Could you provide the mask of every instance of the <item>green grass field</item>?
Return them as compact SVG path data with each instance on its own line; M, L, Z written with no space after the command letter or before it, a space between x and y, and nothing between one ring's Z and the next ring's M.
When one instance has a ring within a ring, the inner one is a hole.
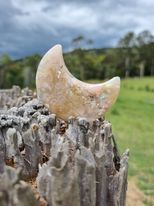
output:
M138 186L143 190L146 195L154 196L154 78L134 78L130 79L122 80L120 94L118 99L116 103L112 108L110 112L106 115L106 119L110 120L113 126L113 133L114 133L119 146L121 154L126 148L130 148L129 171L129 178L133 176L137 177Z

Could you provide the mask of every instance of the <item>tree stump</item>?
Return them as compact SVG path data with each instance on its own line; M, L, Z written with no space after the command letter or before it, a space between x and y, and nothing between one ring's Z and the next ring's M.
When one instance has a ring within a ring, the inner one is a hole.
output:
M121 157L119 154L115 139L112 133L111 125L108 121L101 119L90 122L84 118L73 119L71 116L67 122L57 119L55 115L50 113L37 99L33 100L19 106L14 107L8 110L0 116L0 206L9 205L18 205L22 206L39 205L39 198L45 200L42 205L57 206L125 206L126 202L127 179L128 165L128 157L129 153L128 149ZM32 180L37 182L37 189L35 189L36 197L26 182Z

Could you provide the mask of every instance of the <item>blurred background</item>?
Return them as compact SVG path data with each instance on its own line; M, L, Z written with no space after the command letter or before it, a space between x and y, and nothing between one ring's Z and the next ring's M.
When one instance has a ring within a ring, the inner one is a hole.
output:
M121 0L98 0L92 1L76 0L61 0L57 1L45 0L10 0L4 1L0 0L0 89L10 88L14 85L18 85L22 87L29 87L35 90L35 76L38 64L42 56L49 48L58 43L63 44L64 56L65 62L72 74L83 81L86 81L94 83L99 82L117 75L121 77L122 81L120 96L117 102L112 109L105 118L112 122L113 128L119 147L121 153L128 147L130 151L129 178L129 194L128 192L129 205L146 205L150 206L154 205L154 25L154 0L148 0L127 1Z

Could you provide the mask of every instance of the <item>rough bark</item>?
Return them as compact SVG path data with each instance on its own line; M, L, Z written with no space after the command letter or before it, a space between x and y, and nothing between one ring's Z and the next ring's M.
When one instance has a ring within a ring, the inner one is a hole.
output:
M120 157L114 137L112 133L111 123L101 119L90 122L84 118L75 119L71 118L66 122L56 118L55 114L50 114L46 108L36 99L33 100L19 106L14 107L8 110L0 116L0 178L5 186L4 191L2 186L0 186L0 205L39 205L33 195L29 188L22 180L26 180L36 179L38 192L42 198L44 198L49 206L66 206L70 205L77 206L124 206L126 198L128 162L128 150ZM8 176L9 171L11 171L12 177L16 178L16 182L12 182ZM13 202L18 199L18 204ZM21 193L25 191L25 196ZM30 196L28 199L26 195Z

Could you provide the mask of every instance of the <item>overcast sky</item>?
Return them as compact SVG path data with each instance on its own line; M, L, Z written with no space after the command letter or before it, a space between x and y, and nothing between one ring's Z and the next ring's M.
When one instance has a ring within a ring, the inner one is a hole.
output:
M93 46L98 48L103 47L110 47L115 46L119 38L129 31L133 31L137 33L143 30L149 30L154 34L154 0L79 0L38 0L0 0L0 55L6 53L10 54L13 58L19 58L30 55L34 53L38 53L42 54L48 50L52 46L57 43L62 44L65 51L71 50L71 40L79 35L84 35L87 39L91 39L94 41Z

